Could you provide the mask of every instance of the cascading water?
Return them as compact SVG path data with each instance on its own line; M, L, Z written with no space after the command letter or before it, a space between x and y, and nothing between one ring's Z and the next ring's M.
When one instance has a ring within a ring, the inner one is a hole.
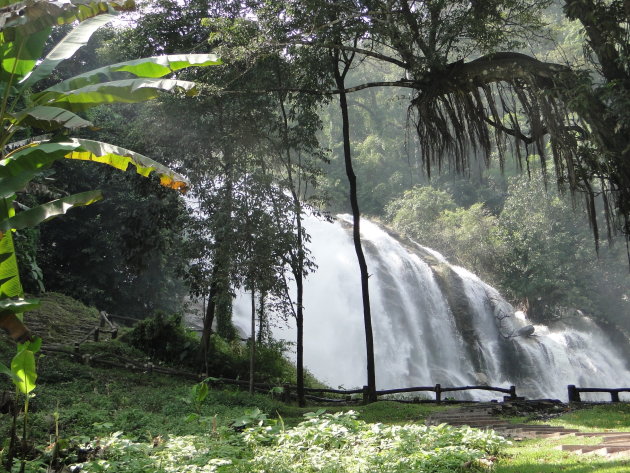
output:
M369 268L375 350L377 387L381 389L429 385L456 386L487 384L506 387L515 384L518 394L531 398L566 398L567 384L597 387L618 387L630 385L630 372L607 336L596 324L584 317L571 318L570 325L558 324L554 327L536 326L533 336L516 334L530 332L529 322L499 295L497 291L463 268L450 265L440 253L410 242L403 243L373 223L362 220L362 238ZM356 387L365 384L365 343L358 267L351 238L349 217L341 216L333 224L309 217L305 223L312 240L309 246L319 269L305 280L305 365L318 378L333 386ZM249 326L249 298L240 296L235 302L235 323L242 328ZM274 330L276 338L295 339L293 326ZM469 396L478 399L497 397L483 391L473 391Z

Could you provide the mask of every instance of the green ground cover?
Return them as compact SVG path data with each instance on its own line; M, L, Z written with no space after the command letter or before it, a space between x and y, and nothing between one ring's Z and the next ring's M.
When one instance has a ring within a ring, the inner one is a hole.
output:
M618 431L630 432L630 404L626 403L617 403L619 404L585 405L586 408L571 412L561 417L543 422L552 425L562 426L568 428L577 428L583 431L600 431L610 429Z
M426 428L423 421L433 412L453 407L383 401L368 405L299 407L282 403L272 393L251 395L237 390L209 388L202 401L195 402L193 382L161 375L85 366L64 355L48 355L39 358L37 387L31 403L28 433L30 445L25 473L80 471L129 473L150 472L218 472L229 473L260 472L387 473L418 472L437 473L494 471L498 473L579 473L594 472L617 473L630 471L630 460L575 454L554 449L561 444L598 443L602 438L567 438L559 440L530 440L509 444L494 434L473 429L442 426ZM588 431L609 429L630 431L630 404L608 404L573 411L545 423ZM85 344L84 352L123 358L146 359L146 354L121 341ZM79 311L91 326L96 314L53 294L50 309L62 323ZM0 412L0 457L6 453L11 416ZM0 341L0 359L6 363L14 353L14 346ZM20 471L18 461L11 473Z

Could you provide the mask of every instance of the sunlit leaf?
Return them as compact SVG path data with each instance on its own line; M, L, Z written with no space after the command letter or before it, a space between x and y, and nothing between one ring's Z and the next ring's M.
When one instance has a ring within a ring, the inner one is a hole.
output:
M35 299L4 299L0 300L0 313L4 312L21 313L27 311L34 310L40 306L39 300Z
M20 176L24 173L33 175L51 165L54 161L62 158L84 160L103 163L124 171L131 165L135 166L138 173L146 177L155 171L160 178L161 185L182 191L186 190L187 183L185 179L165 166L147 157L124 148L92 140L78 139L69 139L64 141L55 142L35 143L30 146L16 151L0 162L0 195L6 195L13 189L21 183Z
M123 148L109 144L91 140L79 139L73 139L73 141L79 144L79 148L75 151L64 156L69 159L77 159L94 161L104 163L124 171L126 170L129 164L134 165L139 175L147 176L153 172L156 172L160 178L160 185L182 191L186 191L187 183L184 177L174 172L167 167L145 156Z
M78 21L84 21L95 16L106 13L115 14L117 10L127 10L133 7L133 1L71 0L49 0L13 2L5 0L0 0L0 7L10 4L9 8L3 8L0 12L0 29L1 33L0 42L10 42L20 35L25 36L36 33L52 26L68 24Z
M139 103L157 98L163 92L171 92L180 90L189 95L195 95L197 90L194 82L169 79L126 79L90 85L66 92L59 92L48 90L33 96L33 102L42 105L52 105L76 112L86 110L99 105L114 103Z
M15 253L13 242L12 232L4 232L0 244L0 255L4 258L0 265L0 294L0 299L23 297L23 292L19 277L19 273Z
M22 81L23 87L30 87L40 80L48 76L57 66L62 61L71 57L83 46L87 44L90 38L97 29L103 26L115 18L115 15L109 14L103 14L87 19L80 23L53 48L31 74Z
M187 54L185 55L172 55L149 57L124 62L106 66L77 75L51 87L47 91L65 92L90 85L129 78L129 73L140 78L160 78L179 70L194 66L222 65L221 61L215 54Z
M13 41L0 44L0 79L5 84L10 83L14 85L32 70L43 51L45 43L50 34L50 27L39 31L25 35L20 33Z
M19 379L19 381L14 381L14 383L22 394L28 394L36 387L35 383L37 378L36 367L34 352L28 349L19 350L18 353L12 360L11 365L11 370Z
M47 106L37 106L23 111L11 117L12 121L23 126L29 126L38 128L47 131L51 131L63 128L70 130L93 126L91 122L80 117L72 112L60 108Z

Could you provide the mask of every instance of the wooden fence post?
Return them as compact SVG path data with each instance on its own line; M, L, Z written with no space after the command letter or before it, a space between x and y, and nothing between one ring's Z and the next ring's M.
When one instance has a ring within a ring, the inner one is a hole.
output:
M611 391L611 400L613 403L617 403L620 402L619 396L619 392L615 391Z
M94 330L93 337L94 341L97 342L99 341L99 333L100 331L98 327L97 326Z
M511 399L515 399L517 398L516 391L516 386L510 386L510 392L509 394Z
M568 385L568 399L570 403L573 402L581 402L580 395L579 391L578 390L575 385Z
M435 387L435 391L436 403L441 403L441 395L442 393L441 388L441 384L436 384Z
M363 404L367 405L368 403L369 405L369 387L367 386L363 386L362 390L363 400Z

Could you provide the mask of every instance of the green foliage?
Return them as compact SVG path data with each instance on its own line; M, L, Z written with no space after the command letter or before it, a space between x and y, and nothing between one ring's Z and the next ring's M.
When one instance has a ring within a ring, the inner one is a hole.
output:
M404 472L413 471L450 472L465 468L475 471L483 471L492 467L492 461L486 457L498 454L507 443L503 438L491 433L468 428L455 428L444 425L436 427L415 425L395 426L385 426L381 424L368 424L357 419L355 412L313 415L293 429L282 432L268 439L262 435L268 427L249 428L244 434L246 441L253 447L254 455L250 468L279 472L314 472L318 471L343 472Z
M42 341L41 338L37 338L32 341L28 341L22 344L18 344L17 353L13 358L11 362L11 371L14 376L12 376L13 381L20 393L27 396L35 389L37 376L36 368L35 353L40 349Z
M261 412L255 409L236 419L235 424L250 425L242 434L221 426L210 434L198 435L173 435L153 438L146 441L127 437L121 430L86 442L84 437L71 437L65 442L62 454L67 465L81 465L82 471L91 472L113 471L127 473L143 471L176 472L182 471L240 473L255 471L294 472L391 472L428 471L435 473L450 473L454 471L489 471L494 463L491 457L501 452L509 442L491 433L468 428L432 427L410 425L390 427L379 424L369 424L356 419L356 413L335 414L311 413L307 419L294 428L284 429L281 422L268 420ZM29 463L28 472L36 471L37 462Z
M231 379L248 379L249 373L249 362L250 350L249 343L245 344L237 340L228 341L217 335L212 335L210 341L209 357L208 364L209 374L216 377L223 377ZM295 382L295 367L283 356L289 346L284 342L271 340L256 346L255 360L256 378L257 382L268 382L280 384L287 382Z
M177 314L168 315L158 314L137 323L133 330L121 339L155 359L177 365L192 367L198 367L199 339L194 333L186 330L181 323L181 315ZM237 339L227 340L214 333L210 341L208 364L208 374L216 378L239 379L247 379L249 374L249 346ZM288 347L286 343L271 340L257 345L255 362L257 381L274 383L295 382L295 367L283 356Z
M192 363L198 353L198 340L194 334L186 330L182 324L182 314L174 314L168 315L158 312L153 316L141 321L136 324L132 331L125 335L125 339L132 345L157 360L179 363L184 362Z
M37 256L48 290L62 292L107 312L140 319L157 310L172 312L181 310L185 289L177 277L177 272L183 265L180 253L186 219L186 211L182 199L175 193L162 187L153 179L144 179L132 173L121 173L79 163L65 161L56 165L51 178L62 177L54 183L62 191L72 193L95 187L102 189L107 198L97 206L82 208L40 228L40 241ZM106 127L124 127L123 122L129 117L116 111L110 115L102 111L98 116L106 119ZM131 142L128 137L108 134L102 131L102 138L115 139L122 143Z
M428 186L414 188L405 192L401 198L393 201L387 207L387 215L393 226L402 233L412 236L422 244L433 236L434 230L432 223L447 210L455 210L456 206L452 198L447 192Z
M100 191L89 191L68 196L16 213L13 206L18 191L58 160L65 158L100 162L125 171L130 164L144 177L154 172L159 175L162 185L176 189L186 187L183 179L162 165L137 153L102 142L67 137L66 133L80 128L91 127L92 123L74 114L100 105L114 102L135 103L152 99L164 91L183 91L189 94L197 92L194 83L162 78L173 71L196 65L208 65L221 63L214 55L188 55L148 58L104 67L66 80L33 93L32 87L49 77L59 63L73 56L99 27L113 18L121 4L96 1L57 4L45 1L34 1L19 9L19 15L11 9L2 13L3 28L0 37L0 60L3 66L0 75L0 94L2 98L0 144L3 159L0 165L0 246L4 255L0 275L3 282L0 297L5 300L3 310L20 314L25 309L16 304L9 308L8 301L20 301L23 296L12 237L13 230L34 226L55 216L63 214L72 207L88 205L102 198ZM51 26L69 24L76 20L80 22L41 59L44 48L52 33ZM17 136L31 136L32 128L57 133L54 137L46 136L17 143L10 143Z

